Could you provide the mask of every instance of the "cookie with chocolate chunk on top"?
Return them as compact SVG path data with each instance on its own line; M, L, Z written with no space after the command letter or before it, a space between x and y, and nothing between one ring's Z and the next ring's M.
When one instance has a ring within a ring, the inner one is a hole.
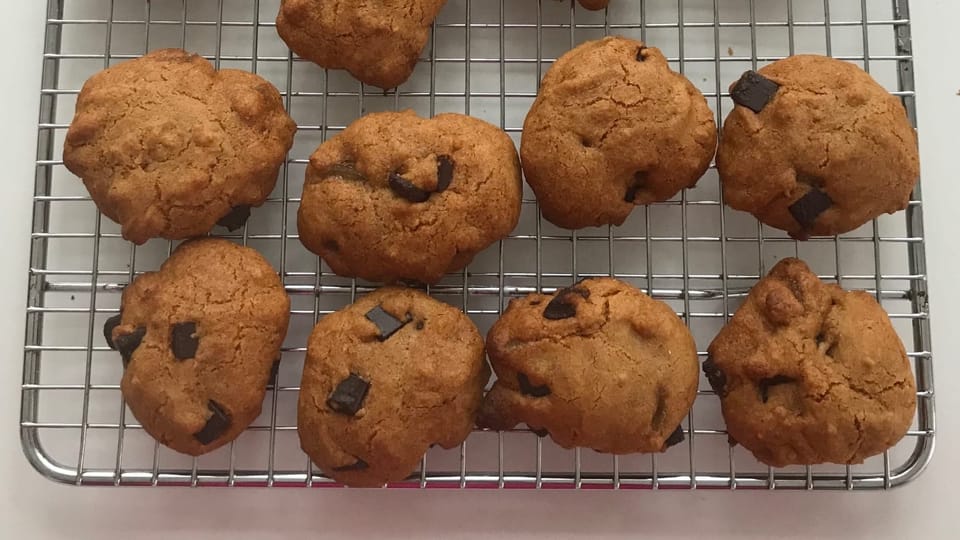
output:
M287 329L290 302L274 269L255 250L220 239L208 238L182 243L158 271L139 275L123 292L120 314L107 320L103 330L108 345L119 352L125 368L120 388L127 405L148 434L170 448L191 455L205 454L235 439L259 415L267 385L273 382L273 373Z
M464 313L413 288L385 287L363 297L350 306L322 318L309 337L298 405L298 431L302 448L326 475L349 486L377 486L401 480L413 473L427 449L434 443L449 449L461 443L471 431L490 372L484 357L484 343L476 327Z

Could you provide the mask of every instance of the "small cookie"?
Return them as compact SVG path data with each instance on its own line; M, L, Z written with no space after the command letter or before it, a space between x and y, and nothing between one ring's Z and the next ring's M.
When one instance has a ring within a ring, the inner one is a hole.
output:
M660 50L623 37L609 37L596 41L586 42L562 56L545 75L538 96L525 120L521 144L521 152L524 174L537 197L543 216L557 226L573 229L611 224L621 225L635 206L669 199L685 188L692 187L708 168L716 146L716 124L704 97L686 78L672 70Z
M490 371L484 359L483 341L473 322L459 310L412 288L386 287L364 296L353 304L320 320L309 338L298 404L298 430L302 448L327 476L350 486L378 486L406 478L418 465L424 453L433 443L449 449L461 443L470 434Z
M103 330L109 346L119 351L125 367L120 389L127 404L147 433L170 448L196 457L233 441L259 415L265 392L287 330L290 302L273 267L254 250L221 239L207 238L187 242L179 246L159 270L138 276L123 292L121 314L109 319Z
M833 235L851 231L881 215L905 209L919 177L918 139L902 104L861 69L850 63L817 55L798 55L769 64L757 72L748 72L730 88L735 107L725 121L717 161L726 205L749 212L765 224L788 232L793 238L804 239L812 235Z
M109 68L88 79L78 97L75 116L64 141L63 161L69 170L80 177L100 211L120 224L123 237L140 245L151 238L182 239L205 234L218 224L234 229L241 227L252 206L262 205L274 187L281 164L292 143L296 125L286 113L278 91L270 83L254 74L230 69L217 71L202 57L177 49L164 49Z
M781 261L751 290L745 302L711 344L703 369L721 401L723 414L731 439L743 445L764 463L775 467L825 463L856 464L895 445L907 432L916 411L916 388L907 355L883 308L866 292L846 292L836 285L822 283L801 260L789 258Z
M409 111L374 113L355 121L341 134L322 144L310 158L298 218L300 239L307 248L322 257L336 274L379 282L406 280L434 283L446 273L464 268L477 253L508 234L518 223L522 192L520 168L515 147L507 134L489 123L459 114L443 114L424 120Z
M610 277L584 280L553 295L535 294L512 300L500 319L493 325L487 337L487 350L498 379L485 399L478 424L495 429L508 429L523 421L535 431L545 430L558 444L566 448L582 446L609 453L660 452L684 439L680 423L690 410L696 395L699 377L696 345L686 326L666 304L654 300L625 283Z
M373 2L358 2L351 0L282 0L276 23L277 31L285 43L299 56L328 69L345 69L361 82L386 89L397 87L409 78L430 35L430 26L447 0L392 0Z

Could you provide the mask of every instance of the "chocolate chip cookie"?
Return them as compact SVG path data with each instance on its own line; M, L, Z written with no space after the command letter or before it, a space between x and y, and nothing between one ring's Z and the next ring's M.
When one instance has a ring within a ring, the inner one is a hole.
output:
M123 292L120 314L107 320L103 332L109 346L119 351L125 368L120 388L126 403L148 434L172 449L191 455L205 454L235 439L257 417L287 330L290 302L274 269L254 250L222 239L204 238L181 244L158 271L139 275Z
M744 303L711 344L703 369L721 401L723 414L731 439L743 445L764 463L773 466L799 465L825 463L856 464L891 447L905 435L916 410L915 383L904 347L881 306L866 292L847 292L835 285L822 283L800 259L785 259L754 287Z
M520 168L515 147L507 134L489 123L459 114L441 114L432 119L422 119L409 111L370 114L354 122L341 134L322 144L310 158L298 218L300 239L306 247L323 258L336 274L379 282L406 280L434 283L446 273L464 268L476 254L507 234L518 224L522 192Z
M635 206L669 199L685 188L693 186L708 168L716 147L716 125L704 96L682 75L672 71L660 50L624 37L610 37L584 43L562 56L544 76L539 94L525 120L521 144L521 153L524 173L538 200L543 217L561 227L573 229L611 224L621 225Z
M279 35L296 54L325 68L334 69L345 69L362 82L386 89L394 88L409 78L430 35L430 27L446 0L383 0L376 2L358 2L350 0L282 0L276 25Z
M232 230L242 226L252 207L261 205L275 186L278 170L291 146L296 125L285 112L279 93L269 82L253 74L229 69L217 71L202 57L177 49L164 49L109 68L88 79L77 98L76 113L65 139L63 157L66 167L81 178L98 208L107 216L120 224L123 237L139 245L154 237L181 239L205 234L218 223Z
M544 430L562 447L586 447L609 453L660 452L684 439L681 422L691 408L696 395L699 376L696 346L690 332L672 309L623 282L610 278L588 279L551 295L535 294L512 300L501 318L492 327L487 337L487 348L497 380L484 402L478 424L495 429L509 429L522 421L535 431Z
M377 290L344 309L322 318L309 338L298 406L298 431L303 450L330 477L349 486L377 486L406 478L417 466L426 450L434 443L449 449L461 443L470 434L490 371L484 359L483 340L471 320L459 310L411 288L388 287Z
M883 214L905 209L919 176L918 140L900 100L887 92L870 75L851 63L815 55L798 55L768 65L756 72L748 72L730 88L735 107L724 123L722 140L717 158L725 202L733 208L750 212L765 224L788 232L794 238L805 239L812 235L834 235L850 231Z

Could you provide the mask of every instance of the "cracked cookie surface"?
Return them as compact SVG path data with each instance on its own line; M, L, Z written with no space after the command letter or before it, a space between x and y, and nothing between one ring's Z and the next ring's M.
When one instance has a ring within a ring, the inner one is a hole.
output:
M431 24L447 0L379 0L375 2L357 2L353 0L282 0L276 23L278 34L295 53L325 68L334 69L345 69L362 82L386 89L394 88L409 78L429 37Z
M471 320L461 311L412 288L385 287L363 297L350 306L324 317L315 327L309 339L298 404L298 432L303 450L329 477L351 486L377 486L406 478L418 465L422 456L433 443L448 449L458 445L470 434L490 371L484 359L484 342Z
M267 81L251 73L228 69L217 72L207 60L179 49L163 49L101 71L86 82L77 99L76 112L64 143L63 160L69 170L80 177L100 211L120 224L123 237L139 245L154 237L181 239L205 234L219 222L231 229L240 227L251 206L261 206L275 185L280 165L292 144L296 125L286 113L278 91Z
M610 37L584 43L562 56L545 75L538 95L525 120L521 143L521 152L524 174L535 193L544 217L558 226L574 229L611 224L621 225L636 206L669 199L685 188L693 186L708 168L716 147L716 123L704 97L683 75L672 71L660 50L624 37Z
M310 158L297 222L301 241L311 251L321 256L336 274L379 282L414 280L432 284L446 273L464 268L476 254L510 232L518 223L522 192L520 168L516 150L509 136L497 127L478 119L458 114L441 114L428 121L410 111L368 114L351 124L344 132L322 144Z
M266 389L288 327L290 302L273 267L254 250L220 239L206 238L186 242L179 246L159 270L138 276L123 292L120 315L108 319L103 331L109 345L119 351L125 367L121 385L122 394L133 414L153 438L179 452L194 455L205 454L235 439L259 415Z
M724 121L722 141L716 157L726 205L749 212L766 224L785 231L799 240L812 235L832 235L848 232L885 213L894 213L907 207L911 192L919 177L919 160L916 134L899 99L891 95L867 73L851 63L816 55L797 55L768 65L731 86L731 92L739 102ZM755 95L758 90L766 91L763 97Z
M847 292L835 285L821 282L801 260L791 258L781 261L750 292L745 302L712 342L703 369L721 400L723 413L731 439L743 445L761 461L772 466L800 465L824 463L856 464L891 447L904 436L914 416L916 405L915 383L905 349L881 306L867 292Z
M513 300L487 335L487 350L498 379L484 401L479 420L481 426L504 430L525 422L532 430L546 432L562 447L586 447L609 453L660 452L684 439L680 424L694 402L699 379L696 347L690 332L668 305L652 299L626 283L610 278L587 279L552 295L535 294Z

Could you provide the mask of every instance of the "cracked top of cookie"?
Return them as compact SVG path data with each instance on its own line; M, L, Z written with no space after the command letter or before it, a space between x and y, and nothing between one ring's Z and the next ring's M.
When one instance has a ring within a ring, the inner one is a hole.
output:
M750 212L763 222L802 240L812 235L836 235L853 230L879 215L905 209L919 176L919 158L916 134L898 97L893 96L863 70L852 63L818 55L797 55L770 64L754 72L748 72L730 87L735 106L724 122L722 142L716 156L725 202L733 208Z
M65 140L63 158L68 169L80 176L101 212L120 224L124 238L140 244L153 237L180 239L204 234L234 209L261 205L276 183L278 169L291 145L296 126L285 111L278 91L267 81L251 73L228 69L218 71L202 57L177 49L163 49L103 70L87 80L77 99L76 113Z
M626 283L612 278L591 278L561 290L554 295L533 294L513 301L487 335L487 350L498 379L485 401L479 421L486 427L508 429L521 422L536 430L545 430L561 447L581 446L612 453L657 452L664 450L694 401L699 377L695 343L687 328L668 305L654 300Z
M708 168L716 147L716 126L713 115L700 91L682 75L671 70L667 60L659 49L622 37L609 37L582 44L562 56L544 76L539 93L525 120L521 144L521 152L525 177L535 192L544 217L558 226L572 228L623 223L635 205L667 200L684 188L693 186Z
M781 261L751 291L745 302L711 344L704 370L715 391L721 396L723 412L731 438L753 452L760 461L773 466L825 463L857 463L894 445L907 431L915 412L915 383L904 348L886 314L873 297L864 292L847 292L834 285L821 282L801 260L791 258Z

